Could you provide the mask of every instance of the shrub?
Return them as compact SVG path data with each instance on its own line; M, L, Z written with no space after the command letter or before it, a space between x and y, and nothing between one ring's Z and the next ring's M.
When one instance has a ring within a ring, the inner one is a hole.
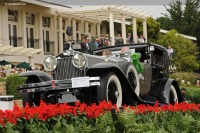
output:
M175 72L177 73L170 74L170 78L174 79L180 84L183 79L185 82L190 81L192 85L195 85L196 83L197 78L193 73L183 72Z
M0 78L0 82L5 82L6 78Z
M26 79L26 77L18 77L18 76L17 74L13 74L13 75L8 76L5 81L6 81L6 89L7 95L14 95L14 99L21 99L21 92L20 94L17 90L17 86L20 85L24 84Z

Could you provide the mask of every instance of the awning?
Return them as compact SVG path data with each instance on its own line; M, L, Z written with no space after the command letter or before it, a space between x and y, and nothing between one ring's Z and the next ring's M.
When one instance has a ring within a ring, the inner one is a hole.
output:
M25 62L23 62L16 65L17 68L26 68L26 69L30 68L30 64Z
M5 65L3 66L8 65L10 64L12 67L15 65L7 61L3 60L1 62L0 60L0 65Z
M36 54L42 51L42 49L27 48L21 47L6 46L0 46L0 55L14 55L27 56L31 57Z

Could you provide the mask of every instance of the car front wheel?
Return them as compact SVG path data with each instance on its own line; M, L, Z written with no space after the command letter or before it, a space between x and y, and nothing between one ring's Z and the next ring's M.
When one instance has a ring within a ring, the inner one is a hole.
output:
M116 104L119 108L122 104L122 89L121 84L118 78L114 73L110 72L111 73L106 73L100 76L100 87L97 88L97 101L101 101L106 100L107 102L110 101L114 104Z

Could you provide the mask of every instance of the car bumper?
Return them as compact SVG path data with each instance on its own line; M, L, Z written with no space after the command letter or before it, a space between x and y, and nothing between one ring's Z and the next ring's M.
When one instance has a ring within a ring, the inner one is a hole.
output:
M62 80L53 80L45 82L34 83L21 85L17 87L18 91L22 93L25 92L38 92L52 90L68 90L66 89L75 90L81 88L89 87L94 86L100 86L100 77L79 77L75 78Z

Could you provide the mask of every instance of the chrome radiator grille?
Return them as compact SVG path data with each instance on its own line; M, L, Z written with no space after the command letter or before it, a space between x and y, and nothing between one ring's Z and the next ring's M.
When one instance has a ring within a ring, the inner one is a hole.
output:
M81 71L79 71L81 70L75 67L74 66L72 63L72 57L66 57L64 58L56 60L58 61L58 64L56 68L53 72L53 76L54 80L57 80L70 79L74 77L82 77L83 75Z

